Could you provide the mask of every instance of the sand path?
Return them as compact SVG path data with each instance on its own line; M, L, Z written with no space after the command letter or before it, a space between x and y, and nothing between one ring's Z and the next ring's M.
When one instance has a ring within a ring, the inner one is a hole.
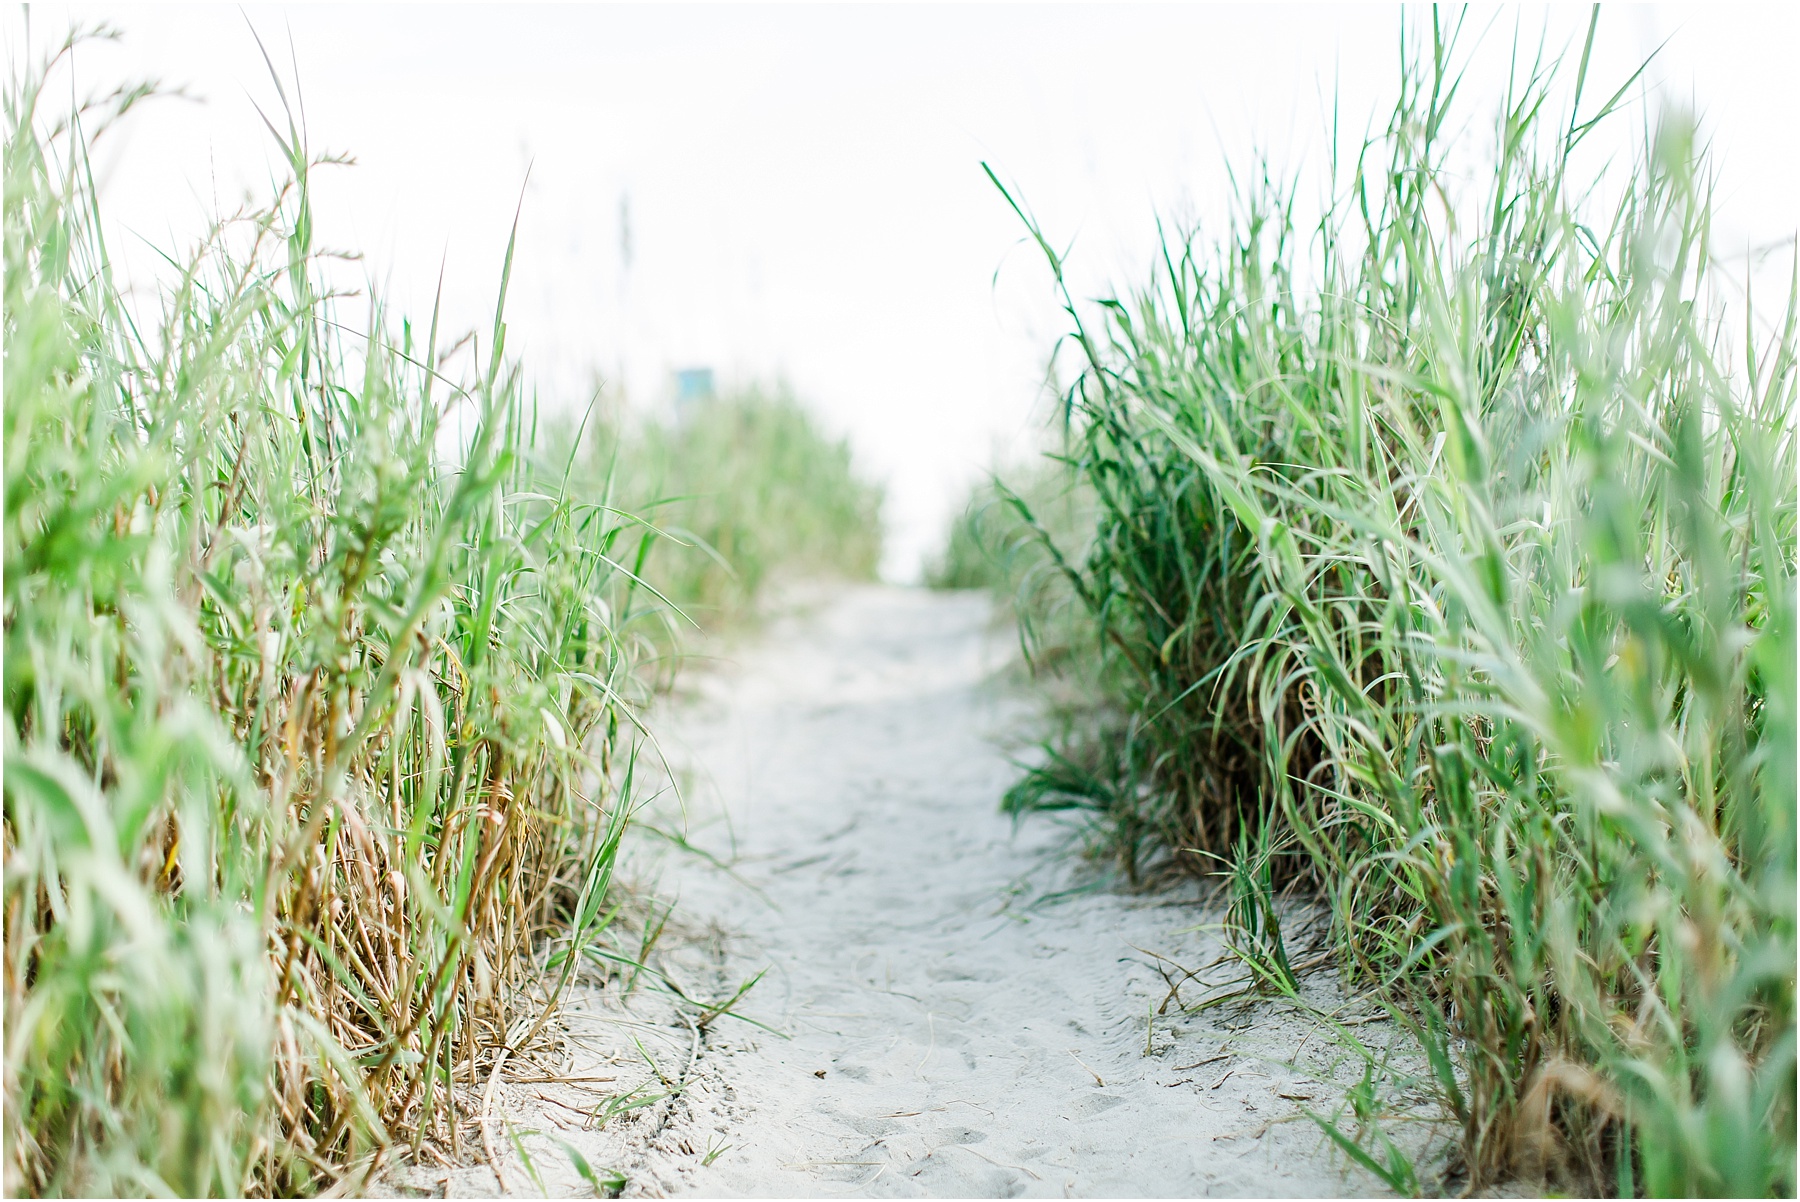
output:
M992 681L1013 650L1009 635L992 631L985 598L886 588L849 590L812 614L781 623L731 668L702 678L701 693L662 727L671 758L694 768L687 799L690 840L732 864L731 876L687 856L669 860L662 888L678 890L682 912L723 929L725 982L768 970L740 1009L789 1038L720 1019L703 1055L705 1090L684 1122L731 1146L709 1164L657 1164L664 1188L707 1195L1307 1195L1369 1190L1370 1178L1341 1172L1299 1105L1330 1107L1333 1051L1308 1025L1270 1010L1185 1019L1176 1005L1155 1016L1169 989L1150 952L1195 968L1218 954L1192 896L1133 897L1096 889L1044 903L1043 896L1078 885L1080 866L1052 853L1067 831L1045 818L1015 828L996 803L1016 773L998 742L1021 725L1023 702Z
M1015 651L982 597L869 586L841 592L773 626L759 642L691 679L689 695L664 709L655 730L685 789L652 805L643 822L680 830L719 865L639 833L631 858L660 895L677 898L683 937L665 939L662 964L690 995L728 996L740 981L764 974L737 1009L780 1035L725 1016L698 1030L657 990L578 989L559 1024L557 1071L587 1084L529 1084L516 1062L488 1086L489 1140L513 1193L588 1193L565 1149L624 1173L626 1195L777 1196L1298 1196L1372 1192L1374 1179L1344 1167L1299 1108L1334 1109L1346 1067L1316 1025L1269 1004L1183 1016L1157 963L1197 968L1218 957L1218 940L1201 927L1218 916L1190 892L1134 896L1094 886L1092 870L1065 853L1069 829L1040 816L1015 828L996 803L1016 774L1003 747L1029 725L1028 702L995 680ZM397 1173L395 1184L467 1197L495 1192L491 1170ZM582 1113L616 1097L660 1099L597 1124ZM1313 982L1316 1004L1332 1005L1329 982ZM532 1181L517 1151L533 1155Z

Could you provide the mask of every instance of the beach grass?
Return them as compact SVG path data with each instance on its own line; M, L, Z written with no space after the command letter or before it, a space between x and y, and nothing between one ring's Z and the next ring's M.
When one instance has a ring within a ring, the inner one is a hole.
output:
M78 35L42 62L15 64L5 92L5 1184L9 1195L298 1194L359 1186L384 1162L430 1149L456 1163L481 1155L480 1096L506 1057L535 1047L557 1002L598 949L627 962L642 951L633 931L608 945L622 899L613 881L640 760L655 753L642 719L692 601L707 602L715 568L749 605L772 565L835 555L810 526L817 514L779 501L742 513L766 548L706 526L706 548L655 525L667 497L618 489L563 441L539 435L535 402L505 341L506 255L491 326L465 339L388 313L371 294L334 292L314 237L311 177L324 165L286 101L270 115L288 177L269 202L223 219L190 249L170 248L158 289L128 295L115 278L88 147L125 131L149 89L131 87L74 104L58 81ZM729 474L741 495L797 470L776 452L812 430L796 404L747 400L726 409L733 433L670 435L668 475L688 484ZM880 536L869 489L849 479L841 447L813 438L838 477L815 476L814 499L853 513L855 571L872 562ZM759 422L770 435L747 446L735 433Z
M1264 992L1298 1000L1282 897L1311 897L1330 908L1330 944L1349 996L1392 1012L1426 1074L1399 1081L1382 1049L1340 1025L1344 1047L1368 1064L1370 1089L1318 1122L1348 1157L1399 1190L1483 1188L1512 1177L1585 1193L1771 1195L1795 1189L1795 294L1724 302L1712 238L1711 169L1691 119L1673 111L1645 116L1635 158L1609 163L1592 148L1594 131L1632 122L1632 80L1598 81L1588 71L1596 29L1564 55L1518 53L1479 170L1468 170L1459 20L1436 15L1408 29L1394 112L1351 162L1339 162L1315 223L1294 184L1242 163L1233 220L1212 237L1170 231L1149 284L1090 305L1062 292L1081 377L1066 393L1058 454L1095 498L1091 525L1059 538L1020 501L1014 530L1033 534L1092 630L1093 717L1064 731L1007 797L1013 808L1086 807L1130 874L1180 867L1230 878L1232 948ZM1380 1122L1421 1088L1461 1133L1441 1163L1414 1166ZM1061 285L1064 263L1018 197L1004 189Z
M882 541L882 489L861 476L847 440L827 434L818 418L787 385L750 382L679 406L674 412L635 409L617 404L588 422L578 435L580 476L611 495L628 498L633 511L645 519L642 570L681 612L711 630L721 631L755 622L759 602L786 582L801 579L873 580L876 576Z

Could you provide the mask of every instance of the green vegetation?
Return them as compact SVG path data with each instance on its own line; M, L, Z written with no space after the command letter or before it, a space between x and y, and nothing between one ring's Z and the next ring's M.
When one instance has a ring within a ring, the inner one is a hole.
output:
M926 563L924 573L926 586L936 589L987 589L1008 600L1015 595L1017 582L1028 568L1024 561L1040 545L1029 537L1029 530L1005 511L1000 490L1009 486L997 475L973 488L962 510L952 520L943 550Z
M1085 371L1066 397L1064 460L1093 495L1093 522L1070 542L1043 528L1024 497L1010 502L1090 624L1104 706L1008 796L1012 807L1091 806L1125 865L1225 866L1234 949L1256 983L1295 997L1276 891L1303 888L1328 903L1346 989L1389 1008L1423 1051L1424 1080L1393 1080L1382 1051L1337 1028L1369 1071L1345 1112L1318 1119L1351 1156L1403 1191L1421 1187L1417 1170L1381 1131L1382 1100L1424 1088L1462 1132L1441 1180L1475 1188L1518 1173L1584 1192L1761 1195L1795 1190L1795 306L1792 292L1777 324L1740 309L1742 349L1713 315L1706 164L1690 122L1665 116L1623 176L1606 177L1584 144L1598 122L1615 122L1626 88L1597 104L1585 46L1577 69L1519 63L1485 170L1458 175L1446 166L1458 85L1453 31L1433 24L1428 51L1408 55L1393 119L1344 173L1316 228L1298 223L1295 190L1265 177L1245 188L1225 239L1171 238L1150 286L1087 311L1062 294ZM1037 235L1060 286L1064 264Z
M9 1194L307 1193L356 1177L393 1149L430 1143L461 1159L473 1101L505 1052L527 1046L591 952L630 962L640 942L604 947L618 902L611 882L630 803L640 708L676 618L663 596L712 600L724 587L675 552L612 479L586 479L566 446L552 459L505 348L504 275L492 331L441 353L440 330L389 319L378 304L329 293L315 249L309 178L320 165L291 116L279 136L291 179L270 204L216 226L151 301L123 296L111 272L87 150L148 92L132 88L59 114L46 83L69 47L42 66L16 72L5 92L5 1183ZM874 558L873 501L791 403L744 401L666 439L658 478L725 493L736 508L670 507L732 567L740 604L777 563L815 566L853 526L852 571ZM832 472L812 479L828 515L789 505L772 484L819 447Z
M579 461L588 477L603 481L662 533L647 544L644 571L679 609L709 626L753 616L756 599L781 578L830 576L850 580L873 580L880 559L882 491L854 475L848 442L827 438L808 411L784 388L748 388L698 403L674 421L615 419L590 431Z
M992 475L975 487L961 512L953 520L943 552L925 566L926 585L939 589L987 589L1001 599L1017 626L1030 663L1035 669L1068 668L1097 659L1092 649L1078 653L1076 645L1092 642L1093 628L1070 594L1062 569L1067 548L1080 547L1095 518L1092 491L1059 459L1049 455L1039 463Z

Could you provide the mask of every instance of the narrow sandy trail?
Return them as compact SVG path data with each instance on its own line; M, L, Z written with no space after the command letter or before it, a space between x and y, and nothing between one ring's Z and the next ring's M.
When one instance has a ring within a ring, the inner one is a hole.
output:
M1169 991L1149 952L1195 968L1218 954L1215 938L1194 928L1210 917L1191 897L1132 897L1093 889L1044 904L1043 896L1079 884L1080 865L1050 852L1067 834L1047 819L1014 828L995 803L1014 774L997 739L1020 726L1024 703L991 682L1012 649L980 597L874 587L844 591L809 615L783 621L730 665L701 677L698 695L664 716L657 729L672 762L685 767L688 838L731 866L728 872L670 848L661 855L659 892L677 895L688 926L713 924L712 980L728 985L767 970L739 1009L787 1038L723 1017L712 1026L678 1107L663 1118L655 1146L632 1166L633 1190L721 1195L1311 1195L1369 1191L1369 1177L1341 1170L1299 1106L1332 1107L1332 1048L1306 1024L1270 1011L1152 1016ZM681 821L665 801L658 822Z

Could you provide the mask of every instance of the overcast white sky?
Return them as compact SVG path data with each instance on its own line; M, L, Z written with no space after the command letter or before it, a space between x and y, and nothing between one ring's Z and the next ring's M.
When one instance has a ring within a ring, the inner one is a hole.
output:
M486 324L511 219L525 189L508 334L549 406L583 404L595 373L623 380L638 403L658 403L674 368L711 365L725 381L785 375L889 488L890 577L910 578L970 480L992 461L1030 445L1045 354L1061 327L1042 267L979 165L984 160L1022 190L1053 237L1072 242L1083 292L1136 283L1147 266L1157 214L1215 218L1225 206L1224 160L1264 146L1280 167L1319 162L1334 96L1349 134L1392 101L1401 15L1395 6L546 6L409 4L256 6L32 5L31 40L41 44L77 20L107 19L125 32L122 44L84 48L75 66L82 90L146 74L197 97L142 111L105 158L105 200L118 222L160 246L190 238L210 216L269 186L273 147L251 103L275 103L252 25L286 74L297 66L312 144L357 158L318 181L322 241L365 253L365 271L394 305L423 319L444 266L446 310L454 327ZM1722 158L1722 246L1790 238L1800 222L1796 7L1616 6L1603 14L1595 86L1615 84L1664 39L1652 95L1696 104ZM1515 31L1578 48L1586 7L1473 11L1478 91L1499 81ZM1486 148L1492 101L1478 93L1467 108L1470 137ZM3 24L12 62L25 40L16 10Z

